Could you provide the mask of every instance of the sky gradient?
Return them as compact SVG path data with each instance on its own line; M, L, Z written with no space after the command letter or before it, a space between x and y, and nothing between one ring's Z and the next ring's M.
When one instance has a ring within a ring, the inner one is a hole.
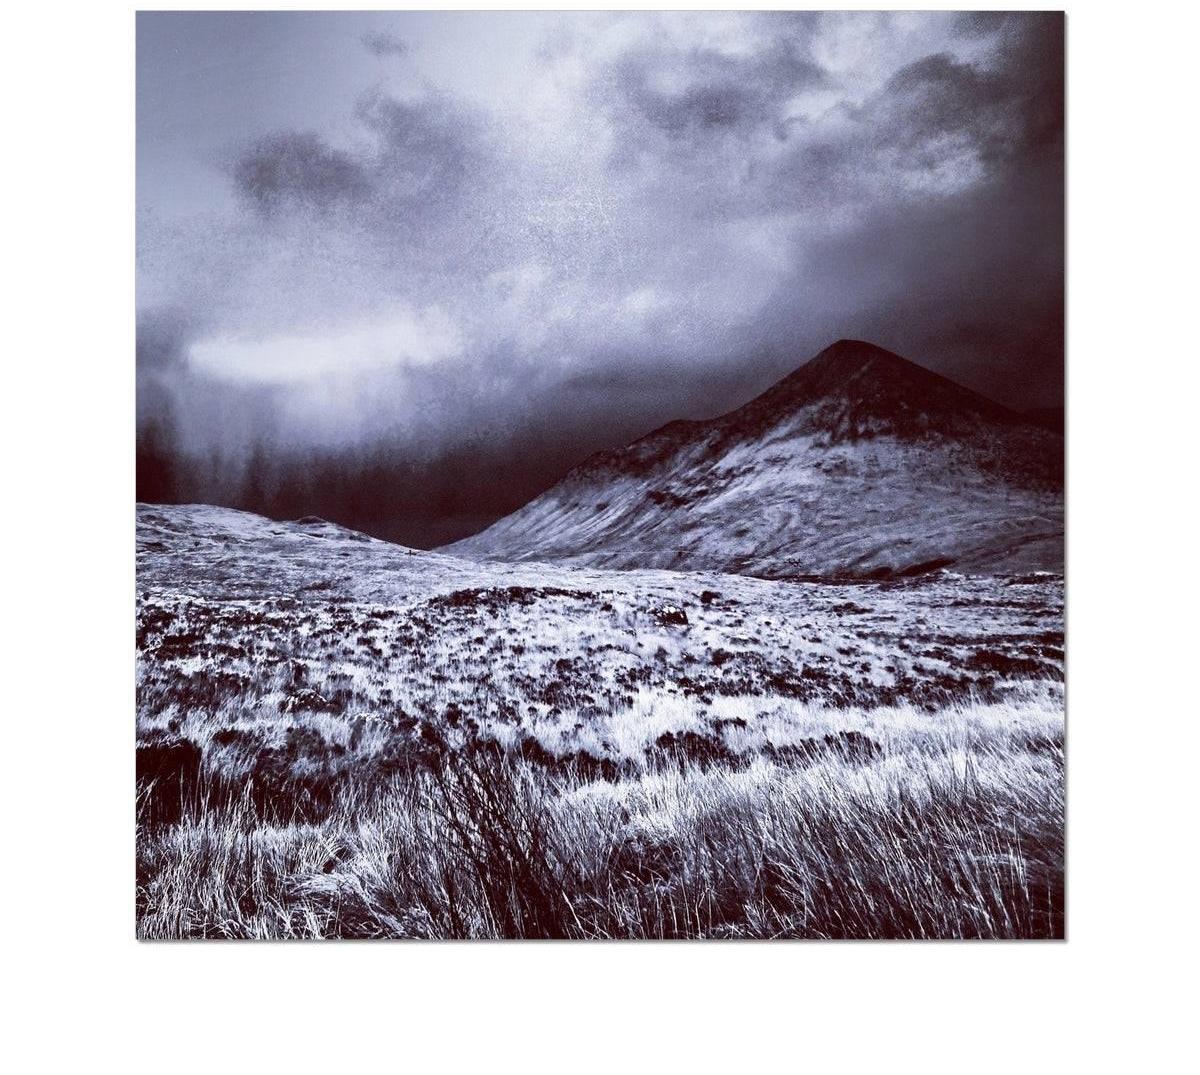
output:
M589 452L623 442L675 417L708 417L739 405L838 337L868 338L1018 409L1059 405L1063 394L1063 23L1060 14L467 14L139 13L137 109L139 497L220 502L280 514L317 513L423 547L466 535L529 499Z

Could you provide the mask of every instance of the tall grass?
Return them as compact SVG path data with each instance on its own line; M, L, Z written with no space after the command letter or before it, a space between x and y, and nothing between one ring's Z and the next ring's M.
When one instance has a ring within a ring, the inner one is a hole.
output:
M615 783L585 781L579 775L491 752L450 754L439 765L396 772L385 780L346 773L324 817L300 822L261 805L251 790L207 774L176 825L143 825L138 839L138 934L145 938L423 937L428 938L1046 938L1064 935L1062 746L1044 739L1017 748L1008 740L971 742L951 734L864 764L833 756L789 769L760 758L746 767L700 766L659 754Z

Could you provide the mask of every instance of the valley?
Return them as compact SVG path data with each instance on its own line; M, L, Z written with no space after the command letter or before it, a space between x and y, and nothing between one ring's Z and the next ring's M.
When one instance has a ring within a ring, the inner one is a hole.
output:
M436 551L403 548L313 516L287 521L206 505L137 505L138 930L142 937L636 938L1061 937L1064 929L1064 634L1062 437L896 355L860 341L839 341L745 406L705 422L678 422L582 463L542 496L473 537Z

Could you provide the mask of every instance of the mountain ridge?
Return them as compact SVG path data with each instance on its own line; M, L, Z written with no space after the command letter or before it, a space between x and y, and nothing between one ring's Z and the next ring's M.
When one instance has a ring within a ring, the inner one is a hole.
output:
M445 547L447 553L489 559L544 559L595 566L722 570L768 575L904 575L934 564L976 571L1062 569L1062 438L1013 411L937 373L864 340L839 340L745 404L711 419L673 421L624 446L595 454L569 471L556 486L479 534Z

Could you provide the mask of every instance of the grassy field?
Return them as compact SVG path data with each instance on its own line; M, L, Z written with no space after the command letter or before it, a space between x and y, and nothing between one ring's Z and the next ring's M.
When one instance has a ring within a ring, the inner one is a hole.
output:
M869 726L878 755L824 743L782 759L761 754L708 759L691 742L657 750L607 780L520 749L457 751L408 767L348 763L320 800L287 782L256 790L254 778L210 764L188 791L177 823L146 825L139 841L138 932L141 937L581 937L1029 938L1063 935L1063 764L1061 715L1041 697L1004 705L959 707L934 716L901 709L869 716L824 714L829 727Z
M1040 576L982 579L943 575L900 583L830 584L663 572L574 571L538 565L491 565L408 551L317 523L286 524L207 508L152 509L139 514L137 931L140 937L1020 938L1063 936L1063 655L1061 578Z

